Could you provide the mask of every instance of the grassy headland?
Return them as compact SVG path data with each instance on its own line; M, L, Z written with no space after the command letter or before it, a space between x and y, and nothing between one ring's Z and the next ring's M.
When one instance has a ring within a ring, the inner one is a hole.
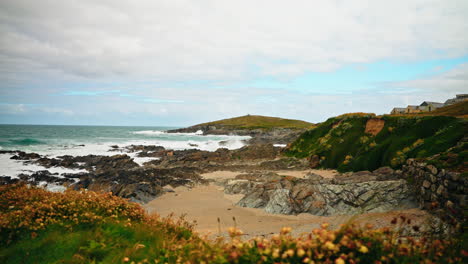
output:
M419 158L428 157L443 152L457 144L468 133L468 120L447 116L385 116L377 118L374 114L355 114L349 114L331 118L312 129L302 134L286 151L286 155L302 158L316 155L320 162L320 166L327 168L336 168L341 171L373 170L383 166L399 167L408 158ZM375 124L376 128L372 130L372 124Z
M233 129L268 129L279 128L300 129L304 129L313 128L314 124L299 120L287 119L275 117L271 117L256 115L247 115L245 116L237 117L204 123L196 125L193 127L214 126Z

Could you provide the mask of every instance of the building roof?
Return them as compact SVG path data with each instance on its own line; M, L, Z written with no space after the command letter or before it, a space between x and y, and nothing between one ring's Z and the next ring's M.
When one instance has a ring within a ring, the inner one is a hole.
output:
M437 102L424 101L420 106L434 105L435 106L442 106L445 104Z
M408 105L407 108L417 109L419 106L415 105Z

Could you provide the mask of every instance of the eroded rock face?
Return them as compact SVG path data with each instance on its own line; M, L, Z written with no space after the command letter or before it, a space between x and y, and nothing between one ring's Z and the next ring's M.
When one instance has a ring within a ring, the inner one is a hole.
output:
M405 180L380 180L378 175L369 176L367 172L361 172L354 176L352 174L349 179L328 179L322 178L318 175L310 175L305 179L294 178L277 175L260 175L255 178L243 176L242 180L237 179L226 183L226 193L240 193L246 195L238 202L239 206L254 208L264 208L267 213L291 214L308 213L323 216L342 214L357 214L369 212L382 212L416 207L413 191L408 186Z
M380 131L384 128L385 122L385 120L377 118L372 118L367 121L365 129L365 133L371 134L371 135L375 136L380 133Z

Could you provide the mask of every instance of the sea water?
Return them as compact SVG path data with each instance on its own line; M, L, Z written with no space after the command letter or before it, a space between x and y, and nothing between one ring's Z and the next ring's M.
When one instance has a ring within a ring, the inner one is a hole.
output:
M121 148L131 145L155 145L174 150L195 149L214 151L220 148L236 149L245 145L246 136L224 135L203 135L203 130L195 133L166 133L166 131L176 127L141 127L119 126L66 126L44 125L0 125L0 150L17 150L36 153L50 157L55 157L64 155L83 156L91 154L96 155L116 155L120 152L110 151L116 145ZM22 162L10 159L13 154L0 154L0 176L15 176L21 173L30 173L45 168L35 165L26 165ZM133 158L140 165L153 158L138 158L135 153L125 153ZM80 172L63 168L52 168L48 170L60 173Z

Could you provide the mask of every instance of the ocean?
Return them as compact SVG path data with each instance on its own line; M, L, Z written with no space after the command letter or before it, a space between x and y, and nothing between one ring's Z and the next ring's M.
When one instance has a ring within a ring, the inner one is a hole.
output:
M196 149L214 151L219 148L237 149L245 145L244 140L250 138L245 136L221 135L202 135L203 131L198 131L194 133L166 133L165 131L176 127L141 127L119 126L70 126L48 125L0 125L0 151L11 150L18 150L28 152L32 152L51 157L55 157L64 155L83 156L91 154L96 155L115 155L121 153L109 150L115 145L122 147L133 145L151 145L162 146L167 149L179 150L190 149ZM16 176L21 173L29 173L46 168L9 159L13 154L0 154L0 176ZM135 153L125 153L133 158L137 163L141 164L151 158L138 158ZM52 168L48 170L60 173L72 172L68 169Z

